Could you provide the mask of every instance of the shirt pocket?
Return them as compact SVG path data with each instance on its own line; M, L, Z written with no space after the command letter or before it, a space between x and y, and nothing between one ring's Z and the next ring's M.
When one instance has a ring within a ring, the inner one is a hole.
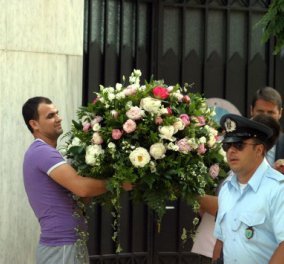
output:
M266 218L265 214L253 213L255 214L248 213L246 214L241 214L235 226L233 226L233 231L235 227L235 231L240 228L240 235L247 240L251 240L253 241L257 239L261 232L261 227L265 222ZM249 230L251 231L249 232L245 232Z

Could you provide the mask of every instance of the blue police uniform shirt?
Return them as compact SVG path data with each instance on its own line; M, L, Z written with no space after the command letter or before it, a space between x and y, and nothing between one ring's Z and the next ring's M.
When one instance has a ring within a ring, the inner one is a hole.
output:
M266 153L266 157L270 165L273 166L273 165L275 161L276 149L276 145L275 145Z
M265 158L245 187L242 192L236 176L233 171L225 181L221 189L218 199L219 208L214 233L217 238L223 242L224 263L229 264L235 263L248 264L260 264L268 263L271 257L278 246L284 239L284 176L269 165Z

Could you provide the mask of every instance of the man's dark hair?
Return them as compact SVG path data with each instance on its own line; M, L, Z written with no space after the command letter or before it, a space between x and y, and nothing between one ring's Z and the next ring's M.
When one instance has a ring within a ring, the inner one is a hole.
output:
M280 93L275 89L271 87L265 87L257 90L252 100L251 106L254 108L257 100L261 99L265 101L270 102L276 105L280 111L282 108L282 99Z
M264 144L266 151L268 151L273 147L277 140L279 136L280 132L280 123L272 117L268 115L260 114L252 118L255 121L263 124L272 129L273 133L273 135L269 138L266 139L265 142L258 142Z
M37 97L34 97L27 100L23 106L22 109L22 114L25 122L29 130L33 133L33 130L29 123L30 120L39 120L38 109L39 104L43 103L48 104L52 104L52 101L48 98L40 96Z

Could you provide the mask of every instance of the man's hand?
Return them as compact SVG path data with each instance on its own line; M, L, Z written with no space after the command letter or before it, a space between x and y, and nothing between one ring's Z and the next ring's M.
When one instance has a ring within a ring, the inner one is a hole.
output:
M275 169L283 174L284 174L284 159L278 159L274 164L273 166L274 168Z

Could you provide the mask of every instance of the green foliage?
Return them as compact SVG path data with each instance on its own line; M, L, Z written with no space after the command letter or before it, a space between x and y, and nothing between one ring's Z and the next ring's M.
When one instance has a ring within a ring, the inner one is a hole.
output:
M263 30L262 42L264 43L268 41L271 37L275 37L276 41L276 44L274 48L274 55L278 54L281 50L284 44L284 0L273 0L269 7L268 11L267 12L262 18L258 24L259 25L263 27L264 31Z
M108 180L107 188L110 192L95 198L96 202L112 210L115 217L113 225L114 229L114 240L117 240L119 231L119 221L120 199L123 182L130 182L135 186L131 194L132 199L139 202L144 202L156 212L159 222L165 213L166 203L180 198L191 204L196 204L196 196L214 192L218 182L222 180L227 169L221 145L218 141L217 125L214 121L214 110L207 107L205 98L199 94L190 92L191 87L187 84L182 87L178 84L174 86L168 86L161 81L153 80L140 86L140 71L135 69L130 78L130 85L116 84L116 88L100 86L100 90L97 94L97 99L86 107L80 108L77 113L79 121L74 121L66 149L67 156L70 160L72 165L81 175Z

